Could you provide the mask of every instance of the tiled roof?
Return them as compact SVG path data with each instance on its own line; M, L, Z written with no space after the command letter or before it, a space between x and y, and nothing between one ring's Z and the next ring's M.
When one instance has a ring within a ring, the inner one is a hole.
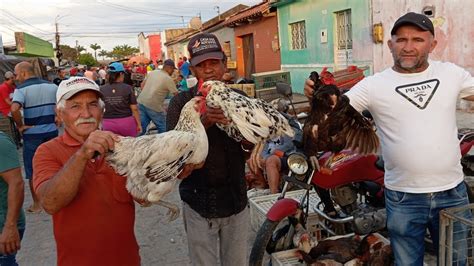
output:
M258 18L262 16L269 11L271 7L269 3L270 2L265 1L258 4L243 10L240 12L228 18L225 22L225 26L231 26L229 27L235 26L236 23L248 21L246 20L253 18Z

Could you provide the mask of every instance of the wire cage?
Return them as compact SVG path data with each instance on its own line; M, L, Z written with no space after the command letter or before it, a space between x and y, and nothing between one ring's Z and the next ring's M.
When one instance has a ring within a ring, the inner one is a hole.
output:
M474 204L470 204L465 206L449 208L441 211L440 214L440 224L439 255L439 266L450 265L474 265L474 221L473 216L474 208Z

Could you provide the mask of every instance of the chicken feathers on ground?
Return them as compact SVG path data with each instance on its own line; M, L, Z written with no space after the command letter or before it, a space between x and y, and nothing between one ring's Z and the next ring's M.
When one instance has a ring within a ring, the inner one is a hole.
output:
M135 198L143 200L166 207L170 210L170 220L174 220L178 216L179 212L178 207L168 202L162 200L163 196L171 192L179 180L178 177L186 164L199 164L205 161L208 153L208 140L204 127L201 122L199 110L205 102L201 97L195 97L184 106L175 129L164 133L153 135L147 135L135 138L129 137L123 137L115 145L114 151L107 155L106 159L115 170L121 175L127 176L127 189Z
M272 139L284 135L294 137L294 131L290 126L287 119L268 103L260 99L249 98L234 91L226 86L223 82L217 81L206 81L201 87L200 91L206 98L207 105L214 108L221 108L225 116L231 121L228 125L216 124L220 129L226 132L228 136L239 142L244 139L256 145L252 152L251 159L255 161L258 166L259 164L258 157L266 140Z

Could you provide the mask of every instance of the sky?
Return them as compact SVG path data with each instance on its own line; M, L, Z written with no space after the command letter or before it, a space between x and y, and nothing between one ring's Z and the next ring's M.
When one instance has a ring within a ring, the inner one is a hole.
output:
M102 50L110 50L117 45L128 44L138 48L138 34L143 31L145 35L171 28L180 28L188 25L190 19L200 15L204 22L216 16L218 11L222 13L238 4L244 4L250 6L262 2L258 0L241 0L237 1L217 0L118 0L0 0L0 32L5 46L15 44L14 31L25 32L49 41L54 44L55 22L58 23L61 44L66 44L75 48L76 41L90 52L94 51L88 46L96 43L100 45Z

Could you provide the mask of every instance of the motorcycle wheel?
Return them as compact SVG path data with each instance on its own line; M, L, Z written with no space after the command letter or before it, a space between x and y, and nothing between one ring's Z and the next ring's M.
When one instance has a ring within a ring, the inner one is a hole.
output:
M273 221L266 219L262 225L257 233L250 255L249 260L249 266L260 266L264 264L265 255L267 252L267 247L273 248L276 243L281 237L285 237L289 230L290 224L282 226L287 219L279 221ZM285 231L287 232L283 231L281 236L277 237L277 241L271 240L273 236L279 233L279 230L285 230L285 226L289 226Z

